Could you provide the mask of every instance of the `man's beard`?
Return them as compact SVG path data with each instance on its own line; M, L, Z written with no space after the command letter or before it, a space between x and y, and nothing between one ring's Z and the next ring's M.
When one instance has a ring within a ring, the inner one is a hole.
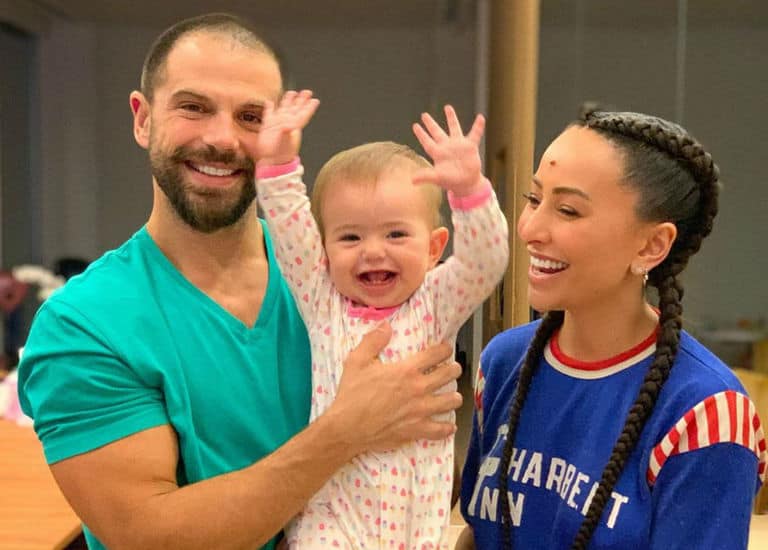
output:
M256 196L254 181L254 162L248 158L238 159L234 151L220 151L212 146L199 150L194 150L184 146L179 146L169 155L165 155L154 143L150 143L150 158L152 174L179 217L192 228L203 233L211 233L234 224L241 218L251 205ZM195 164L224 163L230 168L238 170L241 181L225 189L218 189L214 187L199 188L184 180L184 170L193 168L183 166L187 161Z

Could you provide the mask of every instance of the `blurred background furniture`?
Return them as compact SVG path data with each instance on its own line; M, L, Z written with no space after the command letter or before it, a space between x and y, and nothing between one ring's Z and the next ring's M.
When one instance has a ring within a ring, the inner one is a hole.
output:
M67 548L81 534L81 523L61 493L44 459L42 448L32 427L18 425L6 419L0 418L0 513L0 550L59 550Z

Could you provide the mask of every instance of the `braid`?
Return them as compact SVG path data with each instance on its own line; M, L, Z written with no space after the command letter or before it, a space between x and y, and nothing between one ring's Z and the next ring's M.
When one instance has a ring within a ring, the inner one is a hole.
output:
M645 424L654 408L659 394L670 373L678 349L682 320L682 309L680 301L682 297L682 287L676 277L670 273L661 282L659 286L660 329L658 333L654 358L651 366L646 374L638 395L628 414L622 431L615 444L585 518L572 544L572 550L585 550L599 522L605 507L630 455L635 447Z
M519 375L515 393L510 409L510 416L507 435L499 467L499 483L501 514L503 538L503 548L512 549L511 534L512 521L507 494L508 475L515 435L524 403L534 374L544 350L545 345L557 328L561 326L564 318L563 311L554 311L546 314L536 332L529 346L522 366Z
M634 113L609 113L593 112L586 115L585 124L619 146L625 151L626 176L630 184L640 191L641 199L637 210L640 217L652 220L673 221L678 229L677 237L664 261L649 273L649 283L657 288L659 294L660 324L653 361L645 377L637 398L628 413L623 429L614 446L584 520L572 544L574 550L586 549L629 457L636 446L644 426L653 411L661 389L668 378L678 350L682 321L682 306L683 288L677 277L685 268L690 257L699 250L702 240L710 233L717 210L719 172L710 155L681 127L658 118Z

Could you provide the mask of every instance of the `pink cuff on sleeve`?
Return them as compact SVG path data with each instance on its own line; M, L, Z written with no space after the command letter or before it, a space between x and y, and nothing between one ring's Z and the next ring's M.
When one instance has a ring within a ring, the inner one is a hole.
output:
M478 191L470 195L458 197L449 191L447 195L450 207L455 210L470 210L482 205L492 197L493 189L489 180L485 178L483 187Z
M284 164L267 166L257 167L256 172L256 178L258 179L271 178L276 177L290 173L296 170L300 164L300 159L297 155L291 162Z

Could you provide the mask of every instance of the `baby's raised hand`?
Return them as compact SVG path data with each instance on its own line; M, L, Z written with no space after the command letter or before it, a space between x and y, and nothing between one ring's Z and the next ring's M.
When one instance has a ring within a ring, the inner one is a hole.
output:
M482 165L479 150L479 145L484 132L485 120L483 116L478 114L469 132L464 136L455 110L449 105L444 107L448 130L447 134L428 113L423 113L421 117L423 127L417 123L413 123L413 132L428 155L432 158L433 167L418 170L413 177L413 183L434 183L448 191L452 191L457 197L468 196L482 189L485 180L481 170Z
M284 164L290 162L298 155L301 142L302 131L314 114L319 104L319 99L313 98L311 90L302 90L301 92L291 91L286 92L276 107L272 102L267 101L264 107L262 123L259 131L257 143L257 156L259 165L264 166Z

